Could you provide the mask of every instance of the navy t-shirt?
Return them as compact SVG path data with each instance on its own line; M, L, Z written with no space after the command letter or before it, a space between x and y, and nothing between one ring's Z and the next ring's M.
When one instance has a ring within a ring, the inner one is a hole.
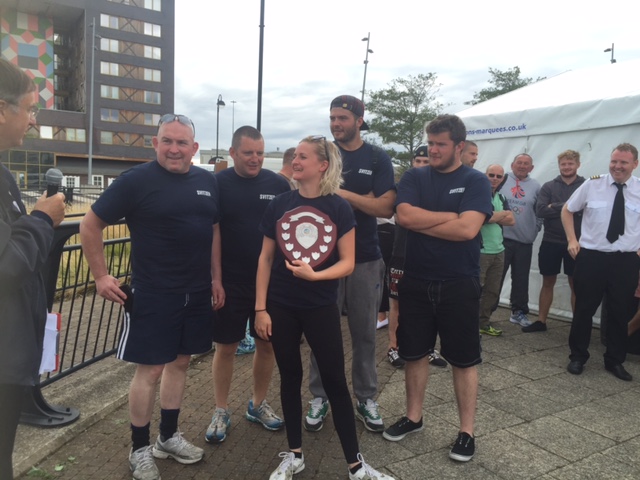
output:
M186 174L175 174L164 169L156 160L130 169L122 173L104 192L92 206L94 213L106 223L112 224L124 217L131 233L132 265L132 285L136 288L157 293L187 293L211 288L211 270L210 266L213 225L218 222L217 187L215 177L205 170L193 167Z
M360 195L364 195L371 192L378 197L390 190L394 190L394 173L390 157L382 150L378 150L375 156L376 160L374 166L374 157L373 146L365 142L360 148L354 151L347 151L340 148L342 154L344 183L342 188ZM356 231L356 263L368 262L382 258L378 242L376 218L368 215L359 210L355 210L355 216L357 224Z
M260 223L266 208L273 198L282 193L291 191L289 183L282 177L271 171L262 169L257 176L250 178L240 177L232 167L215 174L218 182L219 196L220 225L222 276L223 283L234 283L255 284L258 260L262 246L262 235L259 230Z
M406 172L399 182L396 204L407 203L413 206L436 212L454 212L459 214L468 211L478 211L490 218L492 214L491 191L489 180L484 174L463 165L451 173L441 173L431 167L415 168ZM442 239L408 230L404 274L422 280L443 280L466 277L478 277L480 273L479 263L481 244L480 232L473 240L463 241L454 241Z
M286 268L284 254L277 245L276 247L268 291L268 301L290 308L313 308L335 304L337 300L338 280L330 280L313 282L294 277L293 273ZM337 234L336 241L351 230L355 225L353 210L347 201L337 195L328 195L310 199L301 196L297 190L277 196L269 205L260 224L260 230L266 237L276 240L276 222L284 216L290 210L303 205L313 207L327 215L336 224ZM339 259L339 254L337 246L326 261L317 267L315 271L321 271L335 264Z

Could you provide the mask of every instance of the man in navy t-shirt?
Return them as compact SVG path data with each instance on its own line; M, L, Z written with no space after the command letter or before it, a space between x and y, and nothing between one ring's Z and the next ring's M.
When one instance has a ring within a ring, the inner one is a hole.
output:
M429 151L429 167L408 170L399 182L396 206L398 224L408 229L404 275L398 286L400 316L397 335L399 354L406 362L407 414L384 432L383 436L390 441L399 441L407 435L423 430L422 410L429 369L428 354L440 335L442 356L451 364L460 420L460 431L449 456L456 461L469 461L474 455L474 427L478 382L476 365L481 362L479 338L480 258L481 241L480 228L492 213L490 184L486 176L462 164L460 156L465 143L466 129L462 121L454 115L440 115L426 127Z
M330 129L342 154L344 184L339 193L353 208L356 219L356 263L354 272L349 276L340 280L339 307L346 301L353 348L352 379L354 392L357 399L356 415L369 431L380 433L385 429L375 399L377 393L377 377L375 353L375 336L378 309L380 305L385 268L378 242L376 217L390 218L393 213L393 203L395 199L394 174L390 158L384 151L361 140L360 131L369 129L363 118L365 105L355 97L343 95L333 99L330 108ZM314 358L312 356L310 376L310 390L314 398L305 421L305 428L310 431L319 430L328 411L327 396L323 388Z
M255 333L255 285L258 260L262 246L263 234L258 230L264 211L275 196L291 190L288 181L278 174L262 168L264 157L264 139L258 130L250 126L238 128L233 136L230 154L234 162L233 167L216 173L219 189L220 222L215 226L213 254L214 275L213 280L215 288L224 290L224 305L218 310L214 320L214 341L216 345L212 368L216 406L204 439L211 443L219 443L225 440L231 425L228 401L236 352L239 342L245 337L246 325L249 319L251 335L255 338L256 347L253 364L253 392L245 415L248 420L262 424L267 430L280 430L284 424L267 403L266 397L275 364L275 358L271 344L259 338Z
M218 221L217 190L215 178L205 170L191 167L191 160L199 146L194 140L195 129L191 120L182 115L168 114L161 118L157 136L152 137L158 160L137 166L123 173L100 197L85 216L80 227L82 246L94 277L98 295L125 306L122 334L117 353L118 358L136 364L136 371L130 387L129 404L132 435L132 447L129 460L134 479L154 480L161 478L153 458L172 458L183 464L195 463L203 459L203 450L184 439L178 429L178 419L191 355L210 351L212 342L212 297L220 295L212 290L211 265L213 227ZM131 234L132 292L124 293L117 279L109 274L103 250L102 229L124 217ZM154 446L150 446L150 422L156 398L157 385L160 380L160 434Z

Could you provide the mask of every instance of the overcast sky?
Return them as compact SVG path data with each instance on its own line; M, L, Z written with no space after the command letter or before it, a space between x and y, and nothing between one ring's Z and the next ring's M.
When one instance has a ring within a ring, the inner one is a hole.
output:
M533 3L496 0L421 1L411 0L326 0L315 2L304 0L265 0L264 59L262 109L262 129L268 152L295 146L305 135L318 134L330 135L328 125L329 103L340 93L361 97L366 43L360 40L370 32L370 50L365 91L382 89L395 78L434 72L440 84L439 101L446 105L446 113L457 113L476 91L488 86L489 67L505 70L519 65L524 77L550 77L566 71L610 63L611 54L602 51L615 43L615 58L619 62L640 58L640 39L636 26L640 12L640 2L627 0L592 2L569 0L539 0ZM176 42L175 47L176 113L186 114L195 121L200 149L216 149L216 101L220 93L227 106L220 109L219 147L229 148L233 126L256 125L259 45L260 0L178 0L176 4Z

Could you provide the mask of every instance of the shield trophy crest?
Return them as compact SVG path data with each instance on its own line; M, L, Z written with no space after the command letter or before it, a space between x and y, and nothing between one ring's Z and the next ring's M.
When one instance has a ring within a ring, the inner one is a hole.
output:
M276 230L276 242L288 261L301 260L307 263L313 268L317 267L327 260L336 246L337 240L337 227L326 214L313 207L307 206L299 206L287 212L277 221Z

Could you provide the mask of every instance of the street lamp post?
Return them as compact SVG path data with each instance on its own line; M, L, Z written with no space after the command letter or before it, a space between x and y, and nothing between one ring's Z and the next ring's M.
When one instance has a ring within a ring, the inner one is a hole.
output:
M88 185L93 185L93 152L94 118L94 88L96 45L95 47L96 33L96 21L94 16L90 26L92 29L92 44L91 48L90 77L88 98L89 108L89 125L88 148L88 161L87 165Z
M613 42L611 48L608 48L604 50L605 53L610 51L611 53L611 58L610 62L613 64L614 63L616 63L616 59L614 57L614 44Z
M366 54L364 62L364 74L362 92L362 102L364 103L365 90L366 80L367 69L368 61L368 57L369 53L375 53L369 47L370 37L370 33L369 31L367 37L363 38L362 37L362 41L366 41L367 43L366 50Z
M235 103L238 103L234 100L231 101L232 105L232 137L235 132Z
M216 156L215 161L217 164L218 160L219 140L219 115L220 107L224 107L226 103L222 100L222 96L221 93L218 97L217 102L217 108L216 129Z

